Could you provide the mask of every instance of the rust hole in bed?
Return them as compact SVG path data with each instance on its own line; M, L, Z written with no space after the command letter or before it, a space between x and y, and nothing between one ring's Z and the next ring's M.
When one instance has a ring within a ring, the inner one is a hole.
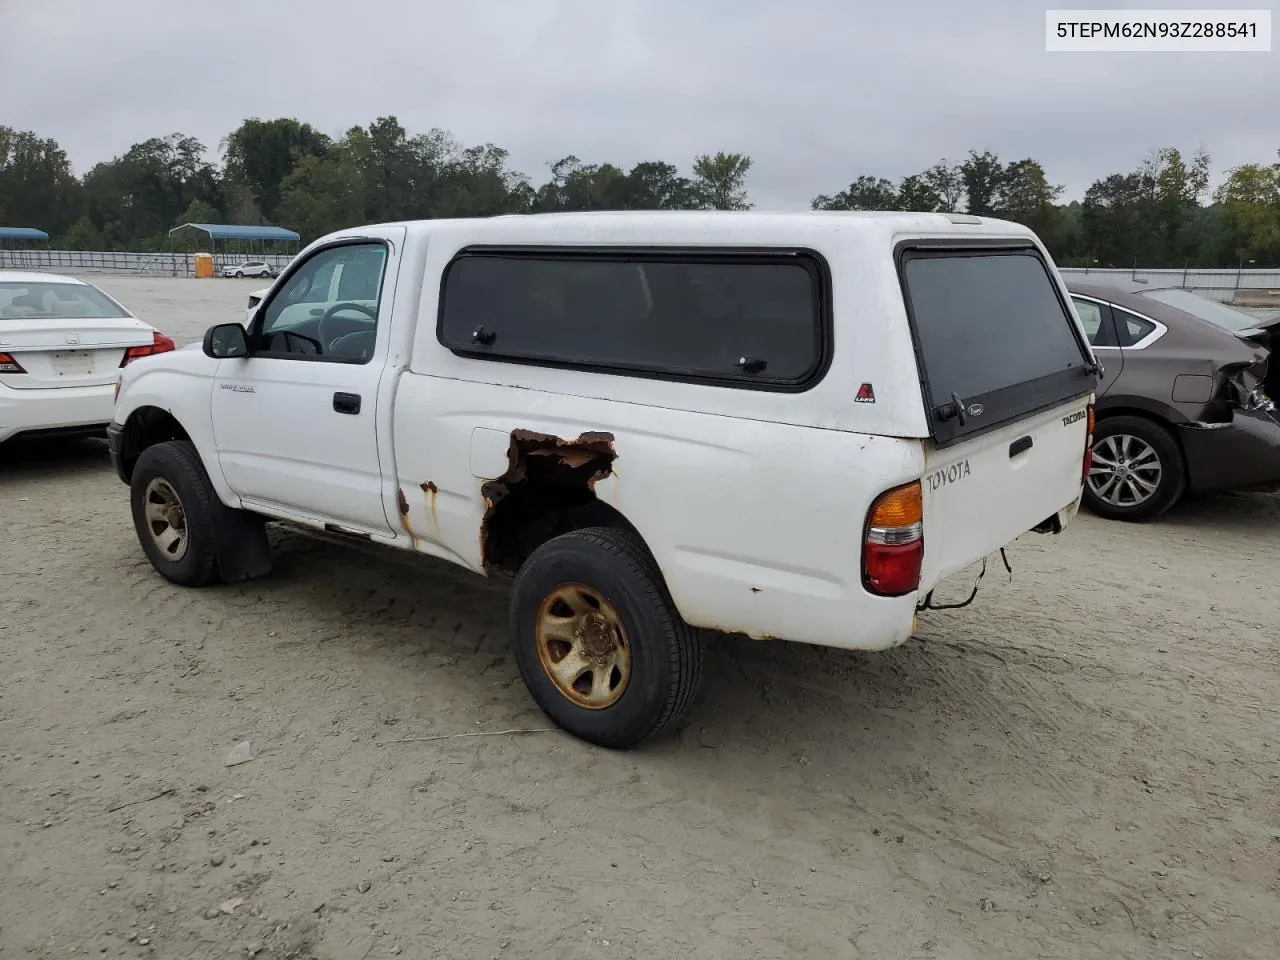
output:
M486 570L494 567L512 571L543 541L580 525L576 518L596 503L594 485L612 473L616 453L613 433L588 431L572 439L522 429L512 430L508 452L508 468L501 477L483 483L481 489L485 510L480 531L481 554Z

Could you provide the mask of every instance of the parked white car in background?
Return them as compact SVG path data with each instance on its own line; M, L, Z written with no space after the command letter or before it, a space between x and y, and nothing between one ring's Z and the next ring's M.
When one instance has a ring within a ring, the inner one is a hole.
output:
M138 318L96 286L74 278L50 274L0 271L0 443L19 435L100 435L111 420L119 370L134 359L175 349L175 343Z
M233 277L237 278L246 277L275 278L276 272L273 267L265 261L254 260L226 266L222 270L223 277Z
M257 306L266 296L271 287L267 287L255 291L249 294L247 305L246 323L250 322L254 311Z

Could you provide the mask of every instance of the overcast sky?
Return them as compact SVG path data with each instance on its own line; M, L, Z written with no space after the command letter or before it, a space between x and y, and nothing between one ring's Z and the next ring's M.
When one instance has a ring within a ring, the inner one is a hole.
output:
M571 152L586 162L666 160L687 169L696 152L741 151L753 157L748 189L759 208L805 207L815 193L838 191L859 173L898 178L974 148L994 150L1004 161L1033 156L1074 199L1099 176L1132 169L1151 148L1169 144L1191 154L1202 142L1213 156L1215 177L1240 162L1274 162L1280 141L1280 53L1090 54L1045 52L1044 4L1021 0L891 0L874 3L833 0L384 0L0 0L0 123L35 130L62 142L78 173L148 137L178 131L199 137L216 155L218 142L247 116L295 116L334 136L382 115L396 115L411 133L442 126L466 144L490 141L509 149L514 166L541 183L551 162ZM1160 7L1264 8L1275 0L1220 4L1163 2ZM1057 3L1053 7L1138 7L1129 3Z

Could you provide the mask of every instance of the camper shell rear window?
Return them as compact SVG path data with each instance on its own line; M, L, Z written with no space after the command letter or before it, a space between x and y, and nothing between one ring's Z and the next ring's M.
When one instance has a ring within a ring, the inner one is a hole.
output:
M916 350L923 396L933 437L939 445L953 443L1093 391L1097 373L1071 311L1038 248L1031 244L948 244L940 241L903 243L897 250L899 276Z

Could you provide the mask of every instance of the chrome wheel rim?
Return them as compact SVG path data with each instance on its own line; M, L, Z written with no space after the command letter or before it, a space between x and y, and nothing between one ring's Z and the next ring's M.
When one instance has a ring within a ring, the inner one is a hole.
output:
M144 491L144 512L146 527L152 541L166 559L176 562L184 557L189 545L189 536L184 507L172 485L165 479L157 477L149 481Z
M552 591L543 599L538 612L536 639L539 660L547 676L560 694L575 705L592 710L604 709L616 703L622 696L630 680L632 664L630 644L618 613L598 591L581 584L565 584Z
M1116 507L1131 508L1144 504L1154 496L1160 485L1163 474L1163 466L1158 454L1148 442L1136 436L1125 434L1115 434L1095 441L1088 479L1090 490L1100 500Z

